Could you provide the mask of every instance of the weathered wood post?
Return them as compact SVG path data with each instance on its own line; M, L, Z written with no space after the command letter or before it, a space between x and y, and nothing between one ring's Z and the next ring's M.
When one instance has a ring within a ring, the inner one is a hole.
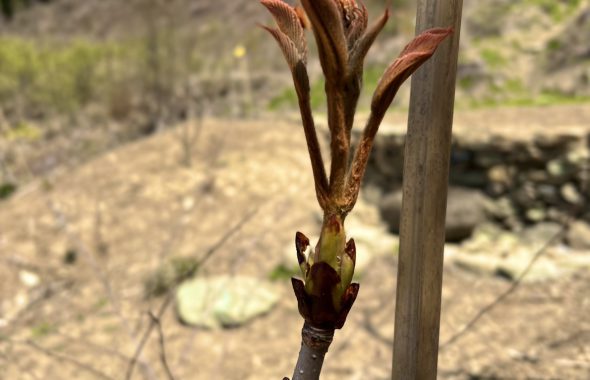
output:
M436 380L437 374L442 278L446 207L456 73L462 8L462 0L418 0L416 33L434 27L453 27L454 33L451 38L441 44L432 59L416 72L412 79L409 122L405 148L402 215L400 229L400 246L396 303L392 380Z

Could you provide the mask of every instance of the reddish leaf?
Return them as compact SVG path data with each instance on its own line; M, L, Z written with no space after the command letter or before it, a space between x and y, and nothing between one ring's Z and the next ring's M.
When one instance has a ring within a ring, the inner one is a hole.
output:
M399 57L388 67L380 81L374 94L372 102L372 109L380 113L384 112L389 106L402 83L429 58L433 55L439 45L446 37L452 33L452 28L436 28L425 31L418 36L404 48Z
M303 281L295 278L291 278L292 284L295 294L298 301L298 309L301 316L307 321L311 320L310 306L308 296L305 290L305 286Z
M352 0L339 0L342 16L343 14L343 22L349 50L363 33L367 27L368 21L368 13L364 4L356 4L356 1Z
M348 59L347 44L345 38L341 12L337 3L332 0L301 0L302 5L306 12L312 25L313 31L317 42L320 60L327 82L334 82L340 80L345 72Z
M291 70L294 71L298 63L303 61L304 57L300 53L297 48L294 42L284 33L280 30L276 28L269 27L262 25L261 27L268 31L275 39L278 43Z
M349 65L353 73L358 73L362 75L363 62L370 48L378 35L386 24L389 18L389 10L386 10L383 14L356 42L351 48Z
M294 44L301 58L305 63L307 56L307 47L304 30L304 22L297 10L281 0L261 0L261 4L265 6L272 14L281 32L283 32Z
M337 319L334 327L338 329L342 328L345 322L349 312L357 297L358 293L360 289L360 285L357 283L351 283L348 287L342 297L342 305Z

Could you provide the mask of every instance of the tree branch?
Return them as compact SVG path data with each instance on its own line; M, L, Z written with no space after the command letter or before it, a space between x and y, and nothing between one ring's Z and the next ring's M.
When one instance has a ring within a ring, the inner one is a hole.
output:
M156 321L161 319L174 297L176 289L183 279L179 279L170 288L165 298L156 314L149 313L151 317L148 326L145 330L135 350L134 354L129 363L126 373L125 379L130 380L133 375L134 369L146 343L156 325ZM197 262L197 272L201 267L207 261L232 237L250 220L257 214L258 210L257 208L243 217L234 227L230 229L214 244L213 244Z

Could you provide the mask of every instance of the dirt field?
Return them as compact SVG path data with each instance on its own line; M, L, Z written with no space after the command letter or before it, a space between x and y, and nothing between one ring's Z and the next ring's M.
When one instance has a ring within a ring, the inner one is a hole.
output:
M169 131L115 150L77 168L60 171L32 183L0 205L0 379L126 379L129 365L151 320L148 312L156 313L167 297L145 299L143 280L170 257L185 256L203 257L233 227L250 214L248 221L219 247L199 270L198 276L221 274L244 274L266 279L278 264L297 230L313 235L318 227L318 211L302 132L297 124L269 119L249 122L206 120L194 153L192 167L183 166L179 130ZM590 380L590 272L579 272L556 281L523 284L463 334L447 344L482 309L512 285L502 278L476 276L449 264L445 266L439 367L441 379L527 379ZM242 327L220 330L195 329L179 323L172 304L160 319L161 340L156 327L147 340L132 378L168 379L160 354L165 347L166 362L175 379L270 380L290 376L299 347L301 322L288 279L281 279L279 285L283 296L274 310ZM390 378L395 290L396 257L377 257L361 277L361 291L344 329L338 332L325 363L324 380L382 380ZM511 120L523 120L549 128L556 124L577 125L589 120L589 106L574 106L540 110L486 110L457 115L457 124L483 128L494 120L504 125ZM391 124L405 119L405 115L393 115Z

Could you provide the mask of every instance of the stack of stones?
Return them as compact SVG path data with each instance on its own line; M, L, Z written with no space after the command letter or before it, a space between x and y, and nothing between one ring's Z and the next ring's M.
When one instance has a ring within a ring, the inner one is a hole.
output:
M506 129L497 131L475 131L471 128L456 126L454 130L451 163L450 186L472 189L486 195L486 214L488 219L512 230L518 230L527 225L548 222L562 223L572 217L588 227L585 231L590 232L590 130L583 128L562 129L534 128L524 131ZM400 190L402 183L403 153L406 129L401 126L386 126L378 135L366 174L365 184L379 189L384 196Z

